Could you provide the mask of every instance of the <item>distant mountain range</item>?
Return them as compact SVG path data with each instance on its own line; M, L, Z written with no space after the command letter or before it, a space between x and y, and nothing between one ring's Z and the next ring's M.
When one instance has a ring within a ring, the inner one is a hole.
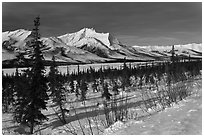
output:
M121 61L125 58L126 60L133 61L139 61L162 60L168 60L171 55L172 46L128 46L124 45L115 37L109 33L98 33L93 29L88 28L84 28L77 32L73 33L69 33L61 36L53 37L43 37L39 40L41 40L45 46L43 53L46 61L51 61L52 56L55 56L58 62L66 64L88 63L117 62ZM30 49L29 47L31 35L31 31L22 29L3 32L2 37L2 57L3 65L10 65L15 62L16 56L19 52L24 54L25 59L29 60L29 57L27 55ZM202 44L191 43L193 44L179 45L174 46L176 54L181 57L186 57L197 58L202 58Z

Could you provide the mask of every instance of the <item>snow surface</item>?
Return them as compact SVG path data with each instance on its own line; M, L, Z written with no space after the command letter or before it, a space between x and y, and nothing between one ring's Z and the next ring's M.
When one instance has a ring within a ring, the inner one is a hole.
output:
M105 130L104 134L111 135L201 135L202 133L202 80L198 80L193 82L192 87L190 87L193 92L193 94L185 99L181 101L177 104L173 104L173 106L153 115L151 115L138 121L131 120L125 123L117 122L112 126L109 128Z

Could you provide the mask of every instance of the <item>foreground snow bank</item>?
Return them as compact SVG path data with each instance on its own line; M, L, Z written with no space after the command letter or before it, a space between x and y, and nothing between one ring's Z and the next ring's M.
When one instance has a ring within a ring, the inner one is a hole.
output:
M104 134L106 135L116 131L120 129L127 127L126 126L123 122L119 121L116 122L108 128L104 130Z
M168 108L165 109L165 110L149 116L142 119L142 121L132 121L134 120L129 121L125 124L121 122L115 123L113 126L115 130L111 130L111 128L106 129L105 135L106 134L127 135L140 135L138 134L145 135L153 135L151 134L158 135L190 135L201 135L202 133L202 80L198 80L193 82L189 85L190 90L192 90L193 94L185 99L181 101L176 104L172 104L172 107Z

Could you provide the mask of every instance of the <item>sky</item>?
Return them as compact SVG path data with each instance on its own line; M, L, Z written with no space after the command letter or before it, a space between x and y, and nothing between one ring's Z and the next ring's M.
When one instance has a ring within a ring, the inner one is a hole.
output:
M202 42L202 2L162 2L164 3L156 2L97 2L93 3L89 2L64 2L66 3L58 2L35 2L2 2L2 31L10 31L23 28L24 29L32 30L33 26L33 21L36 16L40 15L41 21L40 30L41 36L45 37L54 36L59 36L68 33L76 32L83 28L94 28L97 32L110 33L120 40L120 42L129 46L138 45L172 45L177 44L198 43Z

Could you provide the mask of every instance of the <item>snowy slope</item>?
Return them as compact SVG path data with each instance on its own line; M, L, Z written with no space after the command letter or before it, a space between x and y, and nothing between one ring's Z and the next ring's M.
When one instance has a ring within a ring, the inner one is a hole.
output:
M65 61L71 63L88 63L96 61L97 62L103 62L108 60L110 59L103 58L96 55L85 50L78 48L74 46L70 46L71 42L69 43L65 43L62 39L55 37L51 37L47 38L41 38L41 40L45 46L45 50L46 49L44 53L45 57L45 59L50 60L54 54L57 57L58 61ZM3 54L3 60L9 60L13 58L15 58L15 54L18 52L24 52L29 49L28 45L30 44L29 42L29 38L31 34L31 31L20 29L21 30L11 31L13 32L6 31L8 32L3 32L2 36ZM78 37L74 38L72 38L76 40L77 38ZM9 54L6 53L10 52L9 53ZM10 55L14 54L13 55L13 56Z
M58 37L56 37L62 40L62 41L68 45L72 46L88 51L101 57L116 59L122 59L125 57L129 58L130 59L135 59L134 54L129 51L125 48L121 46L120 47L120 42L114 36L109 33L98 33L93 29L85 28L75 33L66 34Z
M95 61L98 62L103 62L107 60L107 59L100 57L88 51L78 48L74 46L70 46L70 45L64 42L59 38L55 37L51 37L47 38L42 38L42 41L47 48L48 49L45 54L46 56L50 56L50 57L54 55L59 59L61 59L68 62L73 62L78 63L76 62L86 63L90 63Z
M89 42L86 40L95 40L93 39L98 40L102 42L102 44L106 45L108 48L112 48L110 44L110 43L109 39L108 41L109 33L98 33L92 28L93 29L85 28L75 33L67 34L57 37L60 39L64 42L69 45L81 45L88 44L85 42Z
M143 58L136 56L124 46L121 46L121 43L112 35L108 33L97 33L94 29L84 28L77 32L71 33L56 37L47 37L49 38L42 37L41 40L46 47L44 48L46 49L44 53L46 59L51 61L52 56L55 55L57 60L72 63L84 63L103 62L120 59L125 59L123 58L134 60L143 60ZM3 32L3 50L8 51L12 54L19 52L24 52L29 50L29 43L31 31L20 29L21 30ZM8 59L4 51L3 56L3 60L11 59L16 56L11 56Z
M202 58L202 44L190 43L192 44L178 45L174 45L175 54L188 57L190 55L191 57ZM133 46L134 49L140 52L141 52L154 56L171 56L171 54L172 46Z

